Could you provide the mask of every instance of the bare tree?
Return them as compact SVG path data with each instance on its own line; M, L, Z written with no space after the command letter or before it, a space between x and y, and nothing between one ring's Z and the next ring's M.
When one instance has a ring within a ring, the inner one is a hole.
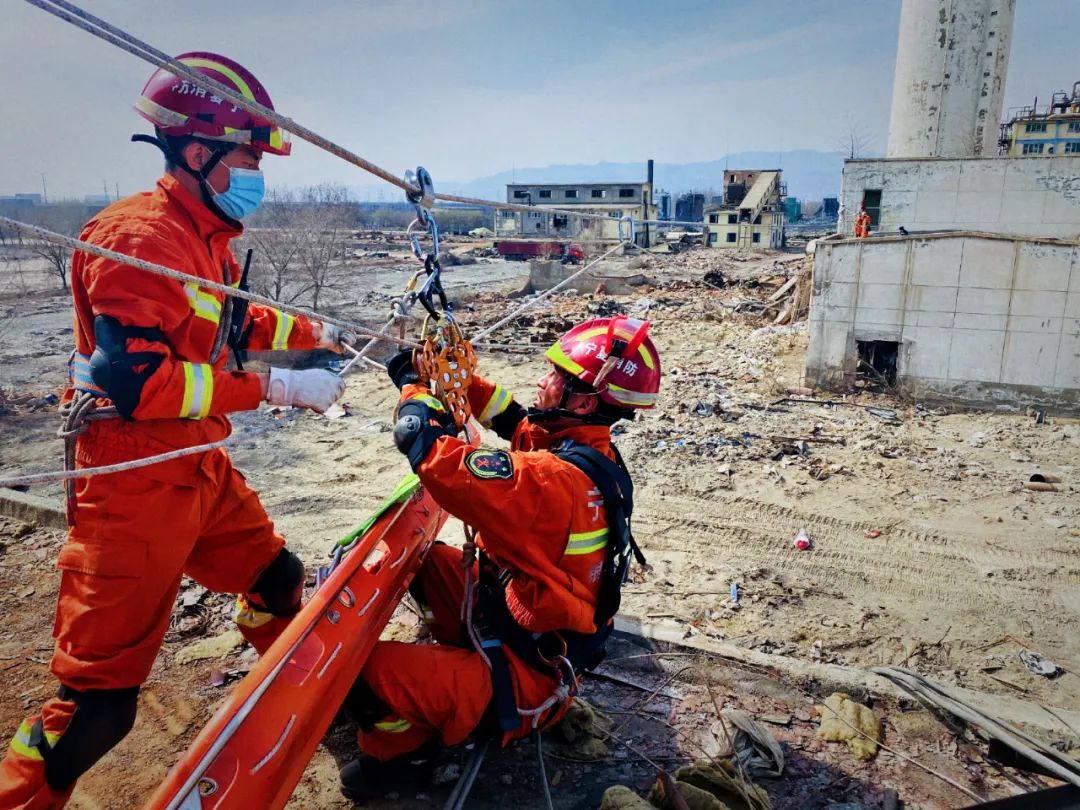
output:
M838 137L836 148L844 153L848 159L856 159L865 155L872 144L872 140L861 123L856 120L853 115L848 114L842 133Z
M300 269L305 282L303 293L310 295L312 309L318 309L322 294L335 286L332 263L343 258L346 239L355 223L355 206L349 202L347 188L337 185L326 184L306 189L303 195L300 225L309 235L303 242L300 255Z
M246 230L242 244L243 249L249 247L255 250L252 271L252 286L255 291L282 303L293 303L300 295L300 276L299 259L306 235L297 227L295 222L298 209L297 194L291 190L279 190L271 189Z
M76 237L87 219L85 205L61 203L35 208L29 219L32 223L66 236ZM71 250L67 247L36 239L26 239L24 243L28 251L47 262L49 272L58 278L64 291L68 288L68 276L71 259Z
M325 291L335 286L332 265L343 257L346 238L356 223L355 205L349 201L347 190L342 186L322 185L299 190L271 191L245 234L245 238L256 252L252 273L252 285L255 290L281 302L292 303L305 299L316 309Z

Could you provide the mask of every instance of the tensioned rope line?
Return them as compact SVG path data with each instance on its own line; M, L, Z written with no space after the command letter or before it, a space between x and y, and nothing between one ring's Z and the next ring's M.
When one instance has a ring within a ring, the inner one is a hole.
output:
M323 136L241 94L212 78L191 68L169 55L65 0L25 0L30 4L138 57L187 80L196 86L214 93L230 101L238 107L271 122L286 131L386 181L410 194L418 194L422 191L412 184ZM592 219L602 216L595 213L525 205L446 194L434 193L434 199L450 202L531 213L541 211L554 214ZM671 221L638 220L640 224L649 223L698 226L702 224Z
M360 336L417 348L419 343L378 332L352 322L296 306L275 301L271 298L185 273L54 232L37 226L0 216L0 223L19 231L49 242L132 266L138 269L179 281L197 284L200 288L219 292L225 295L243 299L288 313L335 325Z
M473 340L480 340L506 324L514 320L524 312L552 295L569 284L599 262L611 255L618 250L624 247L624 242L620 243L588 263L565 279L509 313L508 315L476 334Z
M118 463L102 466L24 475L7 478L0 478L0 488L8 488L69 480L136 469L220 448L237 444L288 424L292 419L286 419L277 424L264 426L229 436L221 440Z

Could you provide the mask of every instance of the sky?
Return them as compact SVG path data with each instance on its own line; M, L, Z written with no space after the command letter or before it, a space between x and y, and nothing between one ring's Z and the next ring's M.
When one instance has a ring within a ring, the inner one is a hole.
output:
M435 179L463 181L517 167L655 159L675 163L714 160L741 150L835 149L853 120L869 139L871 152L885 149L901 0L543 0L184 0L83 0L85 9L163 51L209 50L229 55L258 75L280 112L395 173L423 164ZM8 77L0 99L0 194L40 191L44 173L50 198L119 192L123 196L149 187L161 171L161 159L152 146L128 143L130 135L150 128L130 107L154 67L20 0L3 0L4 24L0 28L0 75ZM1004 106L1025 104L1080 81L1078 0L1018 0ZM300 141L289 158L266 157L263 166L269 184L295 186L331 182L360 187L374 178ZM387 200L401 193L387 185Z

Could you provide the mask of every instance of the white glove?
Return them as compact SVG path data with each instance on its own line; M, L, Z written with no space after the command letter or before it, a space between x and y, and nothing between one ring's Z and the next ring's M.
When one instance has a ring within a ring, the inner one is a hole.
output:
M357 341L357 337L354 333L340 329L336 325L319 322L318 325L318 335L316 344L316 348L327 349L339 353L342 351L342 342L351 346Z
M340 377L324 369L292 370L271 367L266 401L273 405L284 405L306 407L321 413L325 411L343 395L345 388L345 381Z

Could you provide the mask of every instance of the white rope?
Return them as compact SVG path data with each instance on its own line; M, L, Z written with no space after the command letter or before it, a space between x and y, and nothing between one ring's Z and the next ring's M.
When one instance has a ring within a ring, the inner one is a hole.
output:
M64 481L137 469L192 455L203 453L222 447L232 446L265 433L289 423L291 418L278 423L257 428L213 442L189 447L115 464L61 471L23 475L0 479L0 488L8 488Z
M243 96L233 88L189 67L171 56L65 0L26 0L32 5L172 74L183 77L196 86L216 94L252 114L271 122L281 129L358 167L409 193L418 193L420 189L385 169L275 111ZM596 213L509 203L447 194L435 193L434 199L449 202L523 212L543 211L564 216L592 219L604 216ZM644 220L637 220L638 224L686 225L701 227L703 223L691 223Z
M570 283L607 257L624 247L625 242L621 242L587 264L561 282L525 303L494 324L484 329L475 335L473 339L478 341L485 337L504 325L514 320L527 310L533 307Z
M418 347L419 343L390 336L349 321L318 313L308 309L278 302L271 298L185 273L54 232L37 226L0 216L0 223L48 242L64 246L70 249L102 257L171 279L197 284L200 288L219 292L224 295L243 299L284 312L303 316L310 319L339 326L360 336L392 342L407 346Z

